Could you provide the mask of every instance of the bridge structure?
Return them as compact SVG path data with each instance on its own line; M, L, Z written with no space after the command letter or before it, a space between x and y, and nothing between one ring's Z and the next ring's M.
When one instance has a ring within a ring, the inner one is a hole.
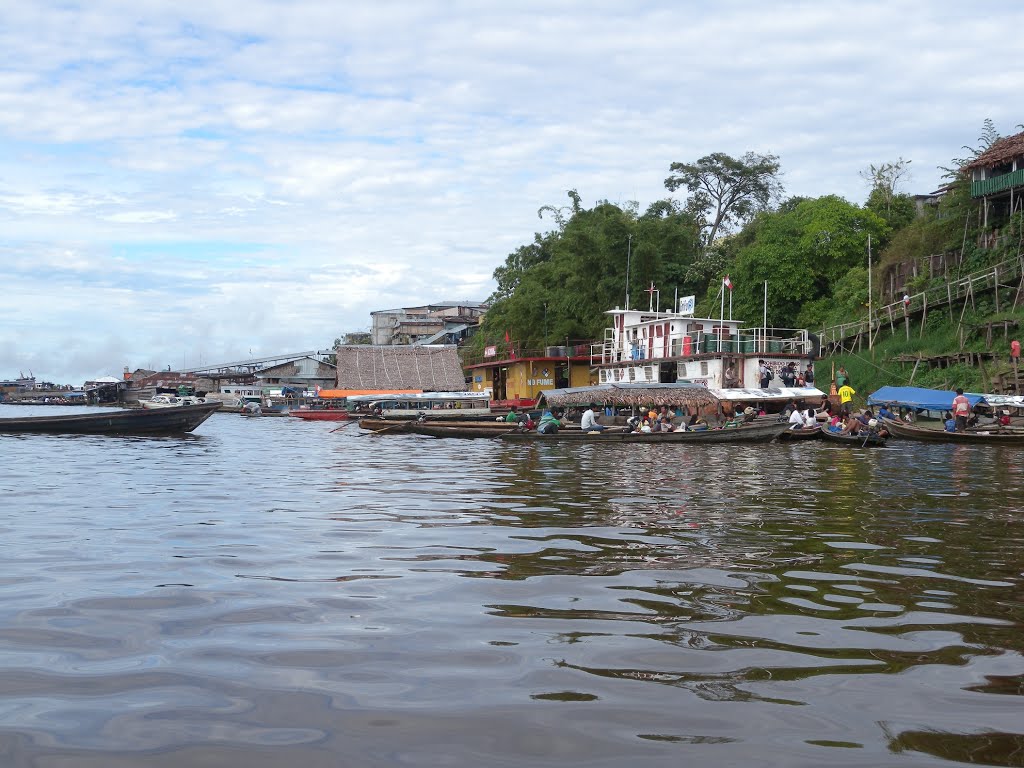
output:
M182 369L178 372L193 374L215 378L239 377L250 376L261 370L299 358L308 357L322 361L336 353L332 348L327 350L314 350L279 354L228 362L218 363L192 368Z

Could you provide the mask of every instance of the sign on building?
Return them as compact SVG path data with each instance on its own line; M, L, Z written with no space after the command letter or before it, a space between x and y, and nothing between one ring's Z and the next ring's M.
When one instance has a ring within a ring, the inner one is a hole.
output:
M686 296L679 299L679 314L692 316L695 311L695 296Z
M495 357L497 353L496 350L496 344L491 346L486 346L484 350L484 357Z

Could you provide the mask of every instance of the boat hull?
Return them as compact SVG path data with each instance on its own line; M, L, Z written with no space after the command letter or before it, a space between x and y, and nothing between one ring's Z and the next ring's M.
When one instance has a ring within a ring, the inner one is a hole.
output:
M815 428L788 429L780 435L779 439L783 441L794 441L818 439L822 436L822 427L813 427Z
M289 413L290 416L309 421L348 421L351 417L350 412L342 410L294 410Z
M849 447L884 447L886 444L886 438L875 435L862 436L836 433L831 432L827 429L821 429L821 435L827 442L838 445L843 445Z
M4 419L0 419L0 433L100 434L121 435L171 435L191 432L222 406L219 402L170 408L121 410L104 413L96 413Z
M587 433L577 430L561 430L553 434L542 434L535 432L512 432L500 434L501 439L509 441L617 443L652 443L669 444L740 443L744 442L757 443L771 442L779 437L789 426L784 423L771 423L712 430L663 433L645 433L605 431L600 433Z
M948 432L944 430L930 429L907 425L896 421L886 420L885 424L887 429L895 436L904 439L931 442L968 444L991 444L995 445L1024 446L1024 435L1019 432L1002 432L993 430L987 433L981 432Z

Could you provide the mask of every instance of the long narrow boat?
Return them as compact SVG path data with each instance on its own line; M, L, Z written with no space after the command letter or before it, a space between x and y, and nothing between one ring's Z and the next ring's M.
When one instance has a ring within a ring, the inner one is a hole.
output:
M501 422L490 424L484 422L455 425L446 423L412 421L403 424L403 432L441 438L494 438L502 435L521 430L518 424Z
M842 433L836 433L826 429L821 429L821 436L828 442L849 447L882 447L886 445L886 438L874 434L866 435L854 435Z
M499 433L518 428L518 424L491 419L485 421L481 420L423 419L413 419L364 417L359 420L359 425L361 429L372 431L392 427L402 427L404 431L413 431L410 427L414 425L473 430L480 432Z
M918 427L886 419L885 426L893 435L900 438L920 441L971 444L986 444L1020 446L1024 446L1024 434L1017 431L1001 431L994 429L988 431L948 432L944 430Z
M314 421L346 421L350 419L352 415L346 410L338 409L304 410L291 410L288 415L305 420Z
M510 441L566 442L617 443L661 443L672 444L705 443L770 442L778 438L789 426L785 423L774 422L765 424L753 424L731 428L665 433L614 432L609 430L599 433L585 433L579 430L561 430L553 434L540 434L536 432L512 432L501 434L501 439Z
M170 408L121 410L80 414L0 419L0 433L100 434L121 435L170 435L191 432L222 406L220 402Z

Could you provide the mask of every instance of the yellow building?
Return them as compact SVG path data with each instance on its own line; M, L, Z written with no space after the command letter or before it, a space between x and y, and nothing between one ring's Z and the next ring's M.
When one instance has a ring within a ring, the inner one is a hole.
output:
M549 347L539 350L518 350L515 345L503 345L500 353L497 345L486 347L482 359L469 361L466 366L471 391L488 393L494 405L530 406L536 403L540 394L547 390L588 386L596 384L596 377L591 368L590 344Z

